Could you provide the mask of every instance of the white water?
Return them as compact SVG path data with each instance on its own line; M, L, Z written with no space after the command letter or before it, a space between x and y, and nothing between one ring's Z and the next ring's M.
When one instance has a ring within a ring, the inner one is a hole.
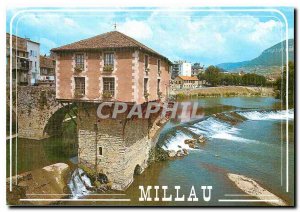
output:
M279 111L258 111L242 112L238 112L238 114L250 120L279 120L294 119L294 110L290 110L286 111L287 110L283 110Z
M73 172L73 173L69 182L68 185L71 191L73 199L77 199L90 193L90 192L86 187L86 185L90 187L92 187L90 179L88 177L82 169L78 168Z
M229 124L218 119L213 117L209 117L209 118L194 124L191 126L186 128L194 133L199 135L203 135L207 138L228 140L231 141L249 143L258 142L258 141L245 138L241 137L241 130ZM249 120L286 120L286 118L290 119L294 119L294 110L283 110L279 111L258 111L240 112L236 112L240 115L244 117ZM166 141L164 148L166 150L174 150L176 151L182 148L178 147L179 145L183 148L190 149L188 145L184 144L184 140L192 138L192 137L182 132L176 132L176 134Z
M239 128L234 127L227 123L221 121L217 119L211 117L203 121L199 122L195 124L191 127L188 129L195 133L200 135L201 134L208 138L212 138L221 139L240 142L257 142L257 141L240 137L239 136L241 133Z
M176 134L166 141L165 145L162 148L166 150L173 150L177 151L183 149L191 149L188 145L183 142L187 139L191 139L192 137L187 135L182 132L176 132Z

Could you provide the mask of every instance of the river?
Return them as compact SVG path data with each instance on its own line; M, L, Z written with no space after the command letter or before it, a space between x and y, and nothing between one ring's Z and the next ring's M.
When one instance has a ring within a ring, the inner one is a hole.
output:
M227 177L227 173L241 174L253 179L262 186L282 199L290 205L294 205L294 110L288 110L289 116L289 145L288 152L289 176L286 180L286 128L285 113L280 102L272 97L218 97L216 98L208 98L181 100L186 101L198 102L203 109L205 116L200 120L182 123L171 120L164 128L157 144L168 150L177 150L178 146L184 146L184 139L202 134L207 138L207 142L198 149L189 149L190 154L182 158L153 164L140 175L135 177L134 183L124 192L107 192L113 197L122 194L122 198L131 199L127 202L85 202L79 201L65 202L61 204L70 205L143 205L147 206L164 205L168 206L183 205L212 206L229 206L233 205L248 206L269 206L263 202L220 202L219 199L226 199L231 195L243 198L244 193L235 186ZM67 144L72 146L71 150L60 148L62 138L56 138L53 145L53 137L43 142L37 142L29 146L35 154L34 158L28 154L28 146L22 144L26 144L26 139L19 139L18 145L22 146L18 152L27 152L19 155L19 160L23 160L23 167L20 171L30 170L32 164L25 161L31 158L31 162L37 167L48 165L54 162L67 162L70 157L74 156L74 144ZM201 193L201 186L213 186L211 202L203 202L201 194L198 202L139 202L140 191L138 185L167 185L172 189L168 192L176 196L174 186L181 185L181 192L188 195L192 185ZM90 194L80 198L89 199L100 198L101 194ZM40 155L44 160L37 162L32 161ZM289 192L285 192L287 179L289 183ZM232 121L237 117L243 117L243 120ZM54 144L56 151L52 149Z

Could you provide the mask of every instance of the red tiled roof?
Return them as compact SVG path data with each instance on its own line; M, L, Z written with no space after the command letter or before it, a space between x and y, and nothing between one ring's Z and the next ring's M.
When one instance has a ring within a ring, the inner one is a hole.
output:
M198 81L199 79L197 77L193 76L177 76L183 80L185 80Z
M43 68L55 68L54 66L54 62L55 60L49 57L44 56L40 56L40 67Z
M116 31L113 31L102 34L86 39L82 40L69 44L60 47L54 48L50 51L56 52L65 51L78 51L89 50L108 49L129 48L136 48L141 49L150 53L157 55L166 59L170 62L168 59L155 51L134 39L120 32Z

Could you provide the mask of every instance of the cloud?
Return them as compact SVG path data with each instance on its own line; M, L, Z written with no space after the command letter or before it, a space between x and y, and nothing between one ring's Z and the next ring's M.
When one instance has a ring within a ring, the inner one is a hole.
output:
M207 64L216 64L224 62L248 60L257 56L265 49L285 39L283 31L284 27L279 20L271 17L263 18L258 15L247 13L236 14L223 12L219 13L208 12L182 11L175 12L170 9L165 11L158 10L141 12L106 12L84 13L30 13L25 15L20 22L18 26L20 35L31 37L34 40L40 41L45 49L66 44L113 30L113 24L117 22L117 30L126 34L134 38L171 59L172 60L181 59L193 62L199 62ZM293 28L291 28L289 36L292 37Z
M151 29L147 22L132 20L126 20L125 22L120 24L117 28L119 31L124 33L129 36L133 37L133 38L142 40L151 39L153 34Z
M45 54L49 53L49 50L53 48L57 47L57 44L53 41L43 37L44 38L42 38L39 40L41 49L41 53Z

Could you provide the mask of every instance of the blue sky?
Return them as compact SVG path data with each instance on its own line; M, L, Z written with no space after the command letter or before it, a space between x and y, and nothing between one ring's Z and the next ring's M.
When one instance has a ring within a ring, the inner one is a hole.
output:
M208 10L217 8L207 8L208 11L195 11L195 9L187 8L174 11L174 8L166 8L162 9L154 8L139 8L138 11L91 11L89 8L84 11L66 11L61 8L57 9L52 8L52 11L28 11L19 15L14 19L12 29L14 34L23 37L27 37L41 43L41 54L49 54L50 49L56 47L87 38L112 30L115 22L117 25L117 30L126 34L134 38L164 55L173 61L178 59L185 60L192 62L199 62L206 65L217 64L225 62L234 62L252 59L257 56L265 49L285 39L285 25L282 18L278 13L267 11L256 12L252 11L239 11L239 9L252 9L250 8L233 8L237 11L223 11L219 12L211 11ZM292 8L275 8L283 12L288 21L289 38L293 38L294 30L294 12ZM6 31L10 32L10 23L11 19L15 13L23 9L11 9L7 11Z

